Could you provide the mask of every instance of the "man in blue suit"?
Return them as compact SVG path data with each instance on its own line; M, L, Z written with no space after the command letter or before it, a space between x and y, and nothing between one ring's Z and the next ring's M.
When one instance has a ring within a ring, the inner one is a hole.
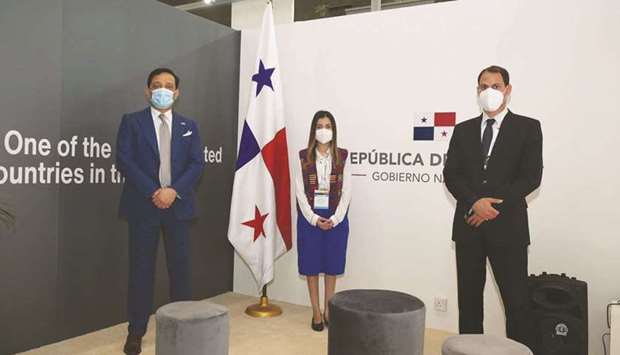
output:
M163 231L165 249L170 282L170 297L172 301L190 300L189 241L188 222L194 215L194 189L204 168L200 138L196 122L171 111L172 107L179 94L179 78L171 69L159 68L149 74L145 91L150 107L137 112L124 115L117 135L117 165L125 179L120 205L120 215L128 219L129 231L129 283L128 304L129 332L124 348L125 354L139 354L141 350L141 339L146 332L148 319L152 311L156 255L160 232Z

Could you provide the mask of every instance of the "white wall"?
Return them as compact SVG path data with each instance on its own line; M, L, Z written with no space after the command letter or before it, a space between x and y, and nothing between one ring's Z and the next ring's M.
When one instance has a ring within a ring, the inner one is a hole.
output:
M530 272L563 272L589 282L590 355L602 354L600 337L605 326L605 303L620 296L620 283L615 273L620 269L620 211L616 204L620 197L620 160L616 157L620 114L618 87L620 80L620 5L614 0L579 1L468 0L279 26L277 31L292 162L296 162L295 153L304 146L312 114L321 107L332 111L339 123L339 144L354 151L417 152L446 151L447 143L421 144L410 139L414 112L457 111L459 121L477 115L475 100L476 77L480 69L493 63L507 67L512 75L513 93L511 110L540 119L543 125L545 166L542 186L532 199L529 211L533 244L530 248ZM351 230L346 273L338 282L338 290L353 288L387 288L412 293L427 303L427 327L457 331L456 274L453 249L450 239L453 202L441 184L378 183L361 177L354 179L354 195L350 211ZM275 282L268 288L273 299L308 305L306 284L298 275L295 248L277 261ZM256 32L244 30L241 54L240 120L245 114L256 50ZM503 334L503 315L495 287L489 282L485 302L487 331ZM237 257L235 264L234 292L257 295L256 286L246 266ZM407 171L402 167L358 165L353 172L368 173L376 170ZM435 295L449 298L447 313L437 313L431 308ZM442 167L426 167L417 171L440 172Z
M238 2L232 3L231 14L231 27L238 30L251 29L260 27L266 2L266 0L245 0ZM273 0L274 22L277 24L288 24L294 22L294 6L295 0Z

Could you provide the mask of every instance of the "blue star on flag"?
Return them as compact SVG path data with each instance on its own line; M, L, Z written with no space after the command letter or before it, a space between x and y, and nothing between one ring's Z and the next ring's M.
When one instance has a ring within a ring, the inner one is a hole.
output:
M274 90L272 84L271 77L276 68L265 68L264 63L260 60L258 73L254 74L252 77L252 81L255 81L257 83L256 92L256 96L259 95L264 86L267 86Z

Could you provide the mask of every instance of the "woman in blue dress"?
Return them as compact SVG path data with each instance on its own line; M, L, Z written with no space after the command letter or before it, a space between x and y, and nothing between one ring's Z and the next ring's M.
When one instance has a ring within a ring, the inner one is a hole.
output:
M300 163L296 177L296 193L298 210L297 227L297 240L299 273L306 276L313 313L311 328L316 331L321 331L328 322L329 316L327 304L335 292L336 278L344 273L349 226L347 214L351 196L351 175L348 160L348 151L337 147L337 132L335 119L332 114L326 111L319 111L314 115L311 125L307 148L299 152ZM325 290L324 304L325 313L321 313L318 282L320 274L324 274Z

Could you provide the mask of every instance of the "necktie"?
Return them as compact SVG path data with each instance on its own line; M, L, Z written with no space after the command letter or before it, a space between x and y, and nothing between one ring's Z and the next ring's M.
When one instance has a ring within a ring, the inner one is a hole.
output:
M493 124L497 121L494 119L488 119L486 122L486 126L484 131L483 134L482 140L483 156L484 164L485 168L486 168L488 157L493 136Z
M159 141L160 169L159 174L160 182L162 187L166 187L170 185L171 181L171 143L170 130L167 122L165 119L166 116L162 112L159 116L161 122L159 128Z

